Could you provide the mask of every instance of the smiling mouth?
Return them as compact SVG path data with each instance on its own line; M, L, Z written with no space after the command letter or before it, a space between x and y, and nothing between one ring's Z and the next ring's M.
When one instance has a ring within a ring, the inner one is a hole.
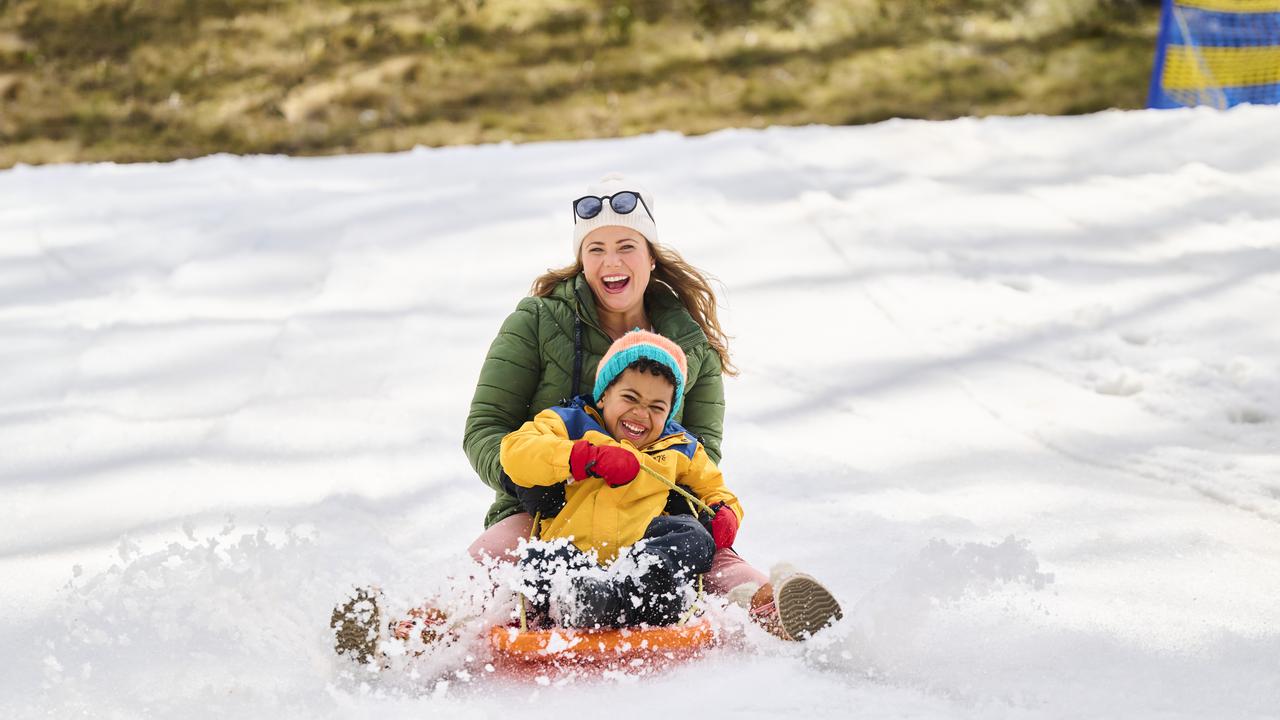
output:
M644 437L647 432L647 428L624 420L619 420L619 426L625 435L634 440Z
M629 284L630 278L624 275L609 275L601 278L604 287L608 292L615 293L623 291Z

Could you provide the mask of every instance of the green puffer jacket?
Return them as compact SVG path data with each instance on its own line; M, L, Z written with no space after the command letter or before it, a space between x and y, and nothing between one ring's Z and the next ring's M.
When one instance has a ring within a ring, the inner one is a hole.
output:
M484 520L487 527L522 510L516 498L502 488L499 456L501 439L544 410L574 396L591 392L598 363L612 342L601 328L591 290L582 274L558 284L549 297L526 297L504 322L484 361L466 422L463 446L470 462L484 483L495 490L496 497ZM645 299L647 316L657 332L679 344L687 355L688 371L685 400L679 414L672 418L698 437L712 461L719 463L723 425L724 401L720 357L673 291L656 281L649 286ZM571 388L574 365L575 318L581 318L582 369L578 388Z

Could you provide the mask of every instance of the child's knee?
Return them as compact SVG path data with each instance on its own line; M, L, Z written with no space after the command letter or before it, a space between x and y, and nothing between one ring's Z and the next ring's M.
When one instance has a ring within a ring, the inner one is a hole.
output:
M716 547L712 535L703 527L695 521L696 531L693 537L697 539L692 543L696 546L691 553L691 563L697 573L704 573L709 572L712 566Z
M651 548L664 548L667 554L677 561L683 570L696 574L706 573L710 570L715 551L715 543L709 531L692 516L684 515L660 516L651 522L645 534Z

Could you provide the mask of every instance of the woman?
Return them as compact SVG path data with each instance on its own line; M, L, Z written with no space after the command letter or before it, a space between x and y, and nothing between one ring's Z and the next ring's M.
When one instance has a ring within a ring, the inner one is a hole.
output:
M545 409L590 390L598 363L612 342L634 327L656 332L677 343L686 354L688 369L683 405L672 419L696 435L713 461L719 464L724 412L722 374L737 374L729 356L726 337L718 322L715 296L705 275L669 248L658 244L653 195L618 174L610 174L573 203L573 264L535 279L531 293L504 322L485 359L466 423L463 448L481 479L496 492L485 520L486 529L469 549L476 560L486 556L501 559L532 531L533 519L526 507L550 517L563 505L563 486L554 489L550 496L521 492L504 476L498 459L502 438ZM767 628L778 615L775 603L782 588L738 556L730 547L717 551L705 584L711 592L730 595L751 609ZM813 592L799 593L807 576L795 576L791 594L811 601ZM831 595L814 582L827 602ZM838 607L821 622L839 615Z

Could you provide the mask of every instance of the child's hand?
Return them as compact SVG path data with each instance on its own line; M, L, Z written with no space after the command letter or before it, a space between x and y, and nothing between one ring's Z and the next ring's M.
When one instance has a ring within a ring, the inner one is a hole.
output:
M739 520L734 511L725 503L722 502L713 507L717 511L711 521L711 533L717 549L732 547L739 525Z
M599 477L612 487L617 487L630 483L640 471L639 461L634 454L623 448L612 446L594 446L584 439L574 443L570 458L570 467L574 480L581 481L590 476Z

